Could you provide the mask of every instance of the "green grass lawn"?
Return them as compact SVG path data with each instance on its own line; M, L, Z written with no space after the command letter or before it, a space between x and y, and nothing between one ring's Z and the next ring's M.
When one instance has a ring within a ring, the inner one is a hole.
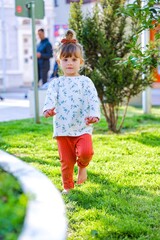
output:
M27 198L22 191L21 187L18 181L11 175L1 169L0 170L0 240L18 240L17 236L20 234L24 219L26 210Z
M76 187L69 195L63 196L66 206L66 210L68 221L68 240L88 240L92 239L111 240L121 239L160 240L160 108L152 108L152 114L148 115L143 114L140 108L129 107L123 130L121 134L112 134L107 132L107 126L103 117L99 123L95 125L93 139L95 154L88 168L88 181L84 184ZM16 156L35 167L47 175L58 189L62 191L61 180L60 165L58 155L56 142L52 137L52 119L47 119L41 118L41 124L35 124L33 119L0 123L0 148ZM77 168L75 168L75 179L76 181Z

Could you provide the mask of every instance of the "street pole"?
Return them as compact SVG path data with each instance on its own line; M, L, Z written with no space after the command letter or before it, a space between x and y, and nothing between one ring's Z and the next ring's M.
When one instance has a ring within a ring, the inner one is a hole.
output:
M142 92L142 104L143 112L149 114L147 113L151 113L151 89L152 88L148 87ZM142 52L144 52L146 48L146 46L149 40L148 39L148 31L144 30L143 31L141 36L141 40ZM141 4L142 8L145 6L145 0L142 0ZM143 73L142 80L143 82L144 77L145 77Z
M32 20L32 37L33 55L33 70L34 88L34 109L35 109L34 113L35 117L35 121L36 123L40 123L39 114L39 109L38 82L38 72L37 55L36 46L35 27L35 19L43 19L44 17L44 0L15 0L15 15L19 17L24 17L31 18Z
M7 43L6 38L6 31L5 20L5 16L4 1L2 0L1 3L1 13L2 21L1 19L2 31L2 39L1 37L2 41L2 71L3 87L3 91L7 90L6 89L6 55L7 57L6 48L7 50L6 41Z
M35 121L36 123L40 123L39 114L39 107L38 90L38 73L37 58L36 54L37 54L36 48L36 44L35 29L35 2L36 1L32 0L30 4L31 10L32 26L32 37L33 53L33 59L34 67L33 65L34 69L33 73L34 81L34 96L35 112L34 110L35 117Z

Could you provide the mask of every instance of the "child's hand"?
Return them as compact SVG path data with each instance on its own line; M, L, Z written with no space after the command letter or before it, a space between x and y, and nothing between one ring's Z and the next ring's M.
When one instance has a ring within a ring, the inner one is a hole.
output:
M85 119L86 125L93 124L91 123L96 123L100 120L99 119L98 117L88 117L86 118Z
M44 117L46 118L54 116L56 114L54 110L55 108L51 109L49 109L43 112Z

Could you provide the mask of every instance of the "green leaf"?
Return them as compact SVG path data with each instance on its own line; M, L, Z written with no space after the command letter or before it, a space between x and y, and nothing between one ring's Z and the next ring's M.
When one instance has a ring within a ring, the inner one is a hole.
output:
M91 230L91 233L92 237L97 237L98 235L98 231L96 230Z

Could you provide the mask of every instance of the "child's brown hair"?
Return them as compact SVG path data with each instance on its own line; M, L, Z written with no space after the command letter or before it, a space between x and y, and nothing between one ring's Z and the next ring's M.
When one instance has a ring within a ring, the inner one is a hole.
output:
M66 37L61 40L61 44L58 49L57 53L57 57L58 59L70 57L75 56L76 58L80 58L84 63L84 57L83 48L81 44L79 44L76 38L76 34L75 33L72 29L68 29L66 32L65 36Z

